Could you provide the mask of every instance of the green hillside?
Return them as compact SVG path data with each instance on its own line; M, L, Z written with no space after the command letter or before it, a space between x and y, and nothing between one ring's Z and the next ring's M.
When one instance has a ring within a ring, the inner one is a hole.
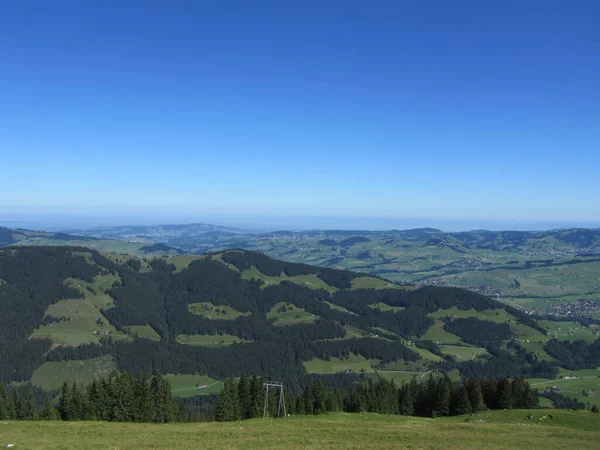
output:
M170 424L166 425L99 422L7 422L1 424L0 445L14 444L16 448L71 449L92 448L117 448L121 449L162 448L194 449L200 447L209 449L234 448L258 449L266 448L363 449L367 448L390 449L419 448L442 449L535 449L596 448L600 437L600 416L586 412L555 411L549 419L546 411L509 410L488 412L475 415L433 419L380 415L371 413L355 414L340 413L317 416L300 416L283 419L257 419L240 422L220 423Z
M311 376L322 377L330 388L374 377L408 381L428 373L447 372L455 379L462 377L521 377L535 379L541 388L567 371L594 370L600 366L598 328L592 323L540 321L483 295L457 288L397 286L384 279L358 273L274 260L257 252L229 251L204 256L142 259L104 254L79 247L17 247L0 248L0 309L6 318L0 324L0 357L5 363L0 368L0 382L32 382L37 386L54 390L64 378L88 380L111 372L142 371L149 375L158 367L168 376L201 376L217 381L250 373L284 381L291 391L302 387ZM581 402L586 400L581 393L564 390ZM585 378L579 384L592 388L593 380Z

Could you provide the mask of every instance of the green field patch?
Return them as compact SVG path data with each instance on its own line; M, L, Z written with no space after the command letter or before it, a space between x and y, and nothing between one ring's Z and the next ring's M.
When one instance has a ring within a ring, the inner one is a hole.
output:
M48 307L45 315L62 318L59 322L41 326L30 335L30 339L36 338L41 339L49 339L56 344L75 346L86 343L99 343L102 338L112 337L114 339L129 339L125 334L116 330L100 312L91 299L67 299L58 302Z
M398 286L392 282L373 277L364 276L362 277L358 277L351 280L351 289L393 289L406 288L410 286Z
M241 312L236 310L229 306L223 305L214 305L210 302L202 302L198 303L194 303L188 304L188 309L190 313L202 316L210 319L233 320L237 319L239 317L252 315L250 312Z
M377 370L377 375L383 379L394 382L398 387L403 383L409 383L414 377L420 382L424 381L424 377L432 372L427 371L417 371L383 370Z
M512 334L522 342L533 341L546 341L550 338L539 331L535 329L525 325L515 322L510 322L510 330Z
M149 325L140 325L138 326L131 326L125 327L126 331L134 336L142 338L150 339L154 341L160 341L161 337L154 329L154 328Z
M174 265L176 269L175 269L174 273L178 273L185 269L187 269L191 263L198 260L203 259L203 256L197 255L177 255L167 259L166 262Z
M517 320L515 318L515 317L508 313L503 309L492 309L480 311L476 311L475 309L461 310L456 307L452 307L452 308L440 310L428 314L431 318L440 319L445 317L449 317L454 319L471 317L496 323L503 323Z
M519 341L520 345L527 351L532 353L541 361L555 361L555 359L548 355L544 349L545 341L534 341L526 339Z
M374 304L368 305L369 308L378 310L383 312L384 311L400 312L406 309L405 307L392 306L388 305L387 304L382 302L379 302Z
M267 315L267 319L274 319L274 325L280 326L314 322L319 317L309 312L308 312L301 308L297 308L294 304L284 302L280 302L273 306Z
M471 360L488 354L486 350L482 348L476 347L455 346L451 345L440 345L440 351L446 355L450 355L456 358L457 362L462 362Z
M287 281L313 289L323 289L332 293L337 291L337 288L329 286L315 274L300 275L289 277L283 272L278 276L269 276L262 273L254 266L249 269L247 269L242 272L242 278L249 280L261 280L263 283L262 287L264 288L281 283L283 281Z
M436 355L425 349L419 348L414 346L410 346L409 349L419 354L422 358L436 362L443 361L443 358L437 355Z
M353 315L357 316L359 315L341 306L334 304L330 302L325 301L324 303L328 305L331 309L337 311Z
M463 341L457 336L444 330L443 328L444 324L441 320L437 320L432 326L427 332L427 333L420 338L422 340L429 340L435 342L439 344L459 344Z
M560 388L560 394L575 398L579 401L586 403L589 401L593 404L600 403L600 368L596 369L590 369L575 371L569 371L565 369L560 369L559 378L551 380L538 378L527 379L531 386L542 392L546 389L555 386ZM596 395L590 396L586 395L590 391L595 391Z
M215 348L228 346L237 343L239 344L252 342L240 338L236 336L227 334L203 335L190 335L182 334L177 337L177 341L179 344L188 345L210 347Z
M190 397L198 395L205 395L217 393L222 389L223 383L204 375L174 374L166 374L165 377L170 383L173 396L178 397Z
M374 371L371 364L377 364L377 360L370 360L365 358L361 355L356 355L352 353L346 358L339 358L333 357L329 360L325 360L317 358L313 358L312 360L303 362L304 367L308 373L314 373L325 374L345 372L350 373L371 373Z
M543 320L539 320L539 324L549 331L546 339L555 338L559 340L569 340L574 341L579 340L583 340L589 343L593 342L600 337L597 333L599 333L599 330L584 326L577 322L559 322Z
M31 381L32 384L47 390L55 390L60 388L64 381L71 383L75 382L80 383L87 383L99 377L106 377L117 371L117 367L110 354L95 358L84 360L75 360L56 362L46 362L36 369L32 376Z

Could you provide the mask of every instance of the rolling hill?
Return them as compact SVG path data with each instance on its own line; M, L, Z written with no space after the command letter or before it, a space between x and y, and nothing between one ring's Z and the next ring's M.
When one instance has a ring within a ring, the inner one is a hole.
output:
M77 235L58 232L52 232L34 231L22 229L11 229L0 226L0 247L11 246L66 246L85 247L106 253L119 254L126 254L138 256L172 256L185 253L181 250L162 243L156 243L152 241L141 243L127 242L121 239L109 238L98 238L90 236Z
M583 375L598 366L598 328L573 322L538 321L509 306L476 293L457 288L396 285L384 279L357 273L275 260L255 252L233 250L206 255L186 255L140 259L127 256L106 255L83 247L17 247L0 248L0 360L0 382L27 381L48 389L56 389L64 379L88 380L117 371L143 371L148 375L157 370L168 375L176 395L187 396L204 393L194 387L200 382L218 388L218 380L253 373L284 381L292 391L315 376L334 386L375 377L403 381L432 372L445 371L455 378L463 376L520 376L539 380L552 379L565 372ZM589 377L584 384L595 387L598 378ZM584 355L583 360L564 357L573 353ZM567 341L577 339L583 343L573 348Z
M538 313L576 317L581 316L600 318L600 285L595 275L600 269L600 229L572 229L536 232L518 231L476 231L448 233L431 228L379 231L315 230L303 232L286 231L260 234L235 232L195 232L195 225L177 225L177 233L159 231L170 227L156 227L150 237L157 242L163 242L190 253L203 254L233 248L241 248L261 252L273 258L377 275L398 282L466 288L493 297L506 303ZM113 228L110 236L121 239L132 239L125 228Z

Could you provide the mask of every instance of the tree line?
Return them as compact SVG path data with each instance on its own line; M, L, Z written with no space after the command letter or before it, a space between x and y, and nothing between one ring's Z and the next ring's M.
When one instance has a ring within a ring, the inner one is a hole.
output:
M46 393L42 402L34 397L34 390L29 386L25 390L9 389L0 383L0 420L58 420L69 421L98 420L120 422L143 422L164 423L187 420L187 411L175 402L172 396L170 384L161 374L155 374L149 380L141 373L136 377L126 373L111 377L96 379L86 385L64 382L56 399Z
M338 411L355 413L360 412L373 412L383 414L396 414L427 417L436 417L468 414L490 409L529 409L538 407L538 394L524 379L487 379L473 378L459 382L453 382L447 375L435 376L431 374L426 381L419 382L415 379L396 388L395 382L382 379L378 381L371 380L345 389L328 389L321 379L305 386L303 390L295 395L286 394L287 414L306 415L314 415ZM215 419L219 421L231 421L263 417L265 405L270 416L277 416L279 392L271 390L268 397L261 377L241 377L237 383L230 379L225 381L223 390L219 393Z

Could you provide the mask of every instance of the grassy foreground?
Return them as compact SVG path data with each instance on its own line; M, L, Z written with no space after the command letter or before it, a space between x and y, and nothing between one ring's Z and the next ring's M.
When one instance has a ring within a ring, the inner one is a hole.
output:
M526 448L556 449L561 448L595 448L600 440L600 416L587 412L575 412L544 410L487 412L475 415L450 418L431 419L371 414L349 414L339 413L321 416L301 416L284 419L254 420L230 423L157 424L129 424L98 422L0 422L0 446L15 444L15 448L73 449L90 448L104 449L193 448L292 448L296 447L320 449L327 448L438 448L443 449ZM555 418L538 419L549 413ZM534 417L530 420L525 419L528 414Z

